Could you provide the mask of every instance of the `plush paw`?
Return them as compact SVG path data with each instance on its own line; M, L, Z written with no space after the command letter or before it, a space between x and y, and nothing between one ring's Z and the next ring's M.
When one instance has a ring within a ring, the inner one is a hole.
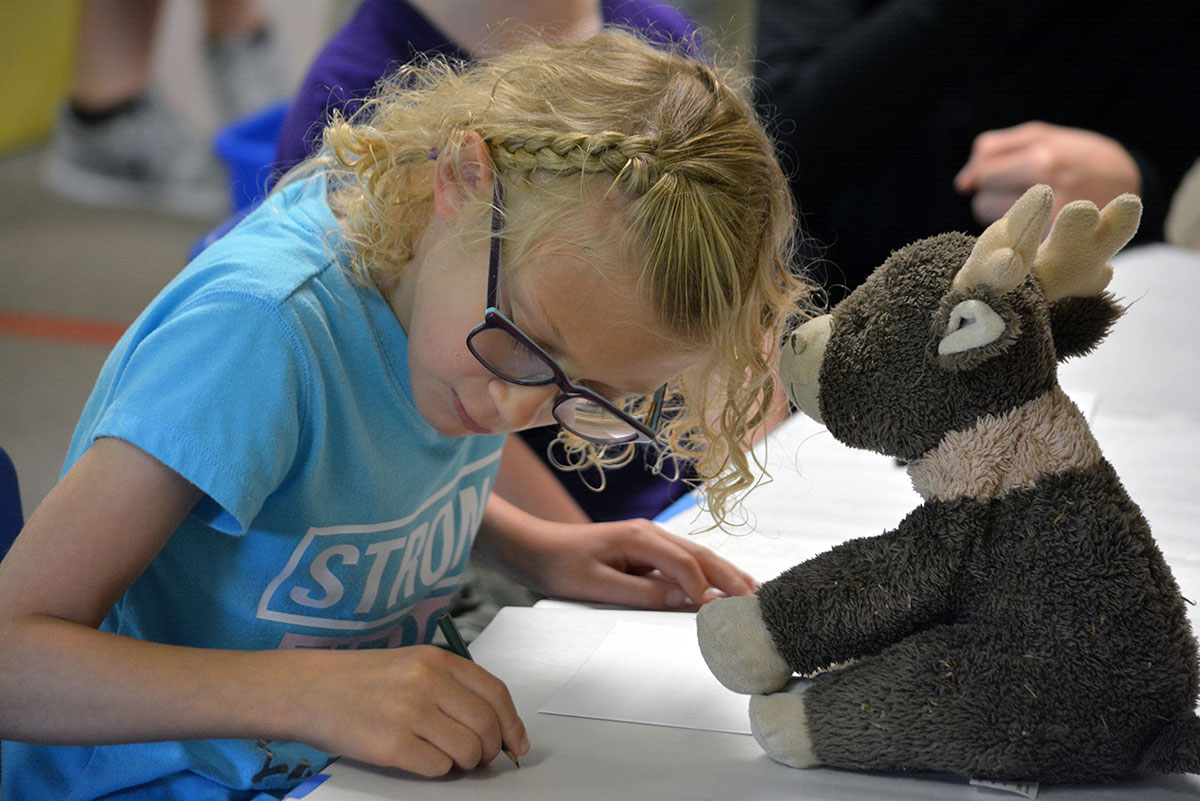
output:
M749 711L752 734L767 755L774 760L791 767L800 768L814 767L821 764L813 752L805 713L804 690L810 682L798 681L788 691L767 695L755 695L750 698Z
M701 607L697 615L698 638L701 652L710 670L721 683L732 691L745 694L768 693L782 688L792 676L793 671L777 650L762 618L758 598L750 596L735 596L710 602Z

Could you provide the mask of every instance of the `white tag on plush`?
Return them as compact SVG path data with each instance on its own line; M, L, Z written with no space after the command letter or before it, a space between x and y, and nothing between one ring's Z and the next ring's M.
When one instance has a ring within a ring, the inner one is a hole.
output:
M1014 794L1030 799L1036 799L1039 788L1039 782L1004 782L979 779L971 779L970 784L982 789Z

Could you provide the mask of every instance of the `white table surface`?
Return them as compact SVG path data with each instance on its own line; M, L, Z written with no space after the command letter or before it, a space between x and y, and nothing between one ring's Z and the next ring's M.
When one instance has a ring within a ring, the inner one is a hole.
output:
M535 746L518 770L502 759L477 771L428 780L340 760L327 769L328 778L304 797L317 801L384 799L648 799L810 799L814 800L1019 798L973 787L956 777L876 775L826 769L794 770L770 761L750 736L542 714L536 711L569 680L619 620L694 627L694 615L590 608L561 602L543 602L533 609L505 608L471 646L476 660L508 684ZM1200 600L1200 379L1200 339L1195 332L1200 299L1200 254L1161 245L1130 250L1114 260L1113 293L1133 305L1098 350L1060 369L1061 384L1087 411L1102 449L1145 514L1186 598ZM710 522L701 511L687 510L663 525L695 537L763 580L848 538L876 534L892 527L920 502L904 471L887 458L845 448L803 415L796 415L759 446L771 478L747 497L744 524L731 533L702 531ZM1066 801L1089 799L1170 799L1200 797L1200 776L1146 776L1112 785L1042 786L1038 797ZM1194 629L1200 631L1200 613L1195 605L1188 608Z

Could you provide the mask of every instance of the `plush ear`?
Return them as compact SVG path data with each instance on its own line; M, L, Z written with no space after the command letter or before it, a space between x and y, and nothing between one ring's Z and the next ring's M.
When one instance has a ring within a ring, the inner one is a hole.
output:
M984 301L977 299L966 299L952 306L942 337L939 341L937 350L940 355L949 355L983 347L999 339L1004 334L1005 324L1002 318Z
M1020 320L1004 300L977 289L969 296L953 291L947 294L933 320L938 365L948 370L967 370L1005 351L1017 338L1020 331Z
M1124 313L1124 308L1119 305L1110 293L1080 297L1066 297L1049 304L1049 317L1057 359L1061 361L1077 356L1086 355L1105 338L1118 318Z
M978 238L970 254L954 276L951 288L934 320L939 362L948 369L967 369L1003 351L1016 339L1015 316L1008 312L1001 299L1005 293L1022 285L1032 268L1040 239L1052 209L1053 191L1046 185L1037 185L1026 191L1001 218L990 225Z

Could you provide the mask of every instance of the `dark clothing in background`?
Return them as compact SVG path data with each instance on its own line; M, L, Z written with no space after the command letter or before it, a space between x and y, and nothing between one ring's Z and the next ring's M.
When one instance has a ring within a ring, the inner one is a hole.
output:
M951 181L967 160L976 134L1035 120L1096 131L1122 143L1142 171L1145 212L1138 240L1159 241L1172 194L1200 152L1200 4L1192 0L1098 3L1061 0L759 0L756 99L773 122L807 234L819 241L808 243L810 257L823 255L826 263L816 265L816 278L853 288L895 249L923 237L954 230L978 233L968 197L957 194Z

